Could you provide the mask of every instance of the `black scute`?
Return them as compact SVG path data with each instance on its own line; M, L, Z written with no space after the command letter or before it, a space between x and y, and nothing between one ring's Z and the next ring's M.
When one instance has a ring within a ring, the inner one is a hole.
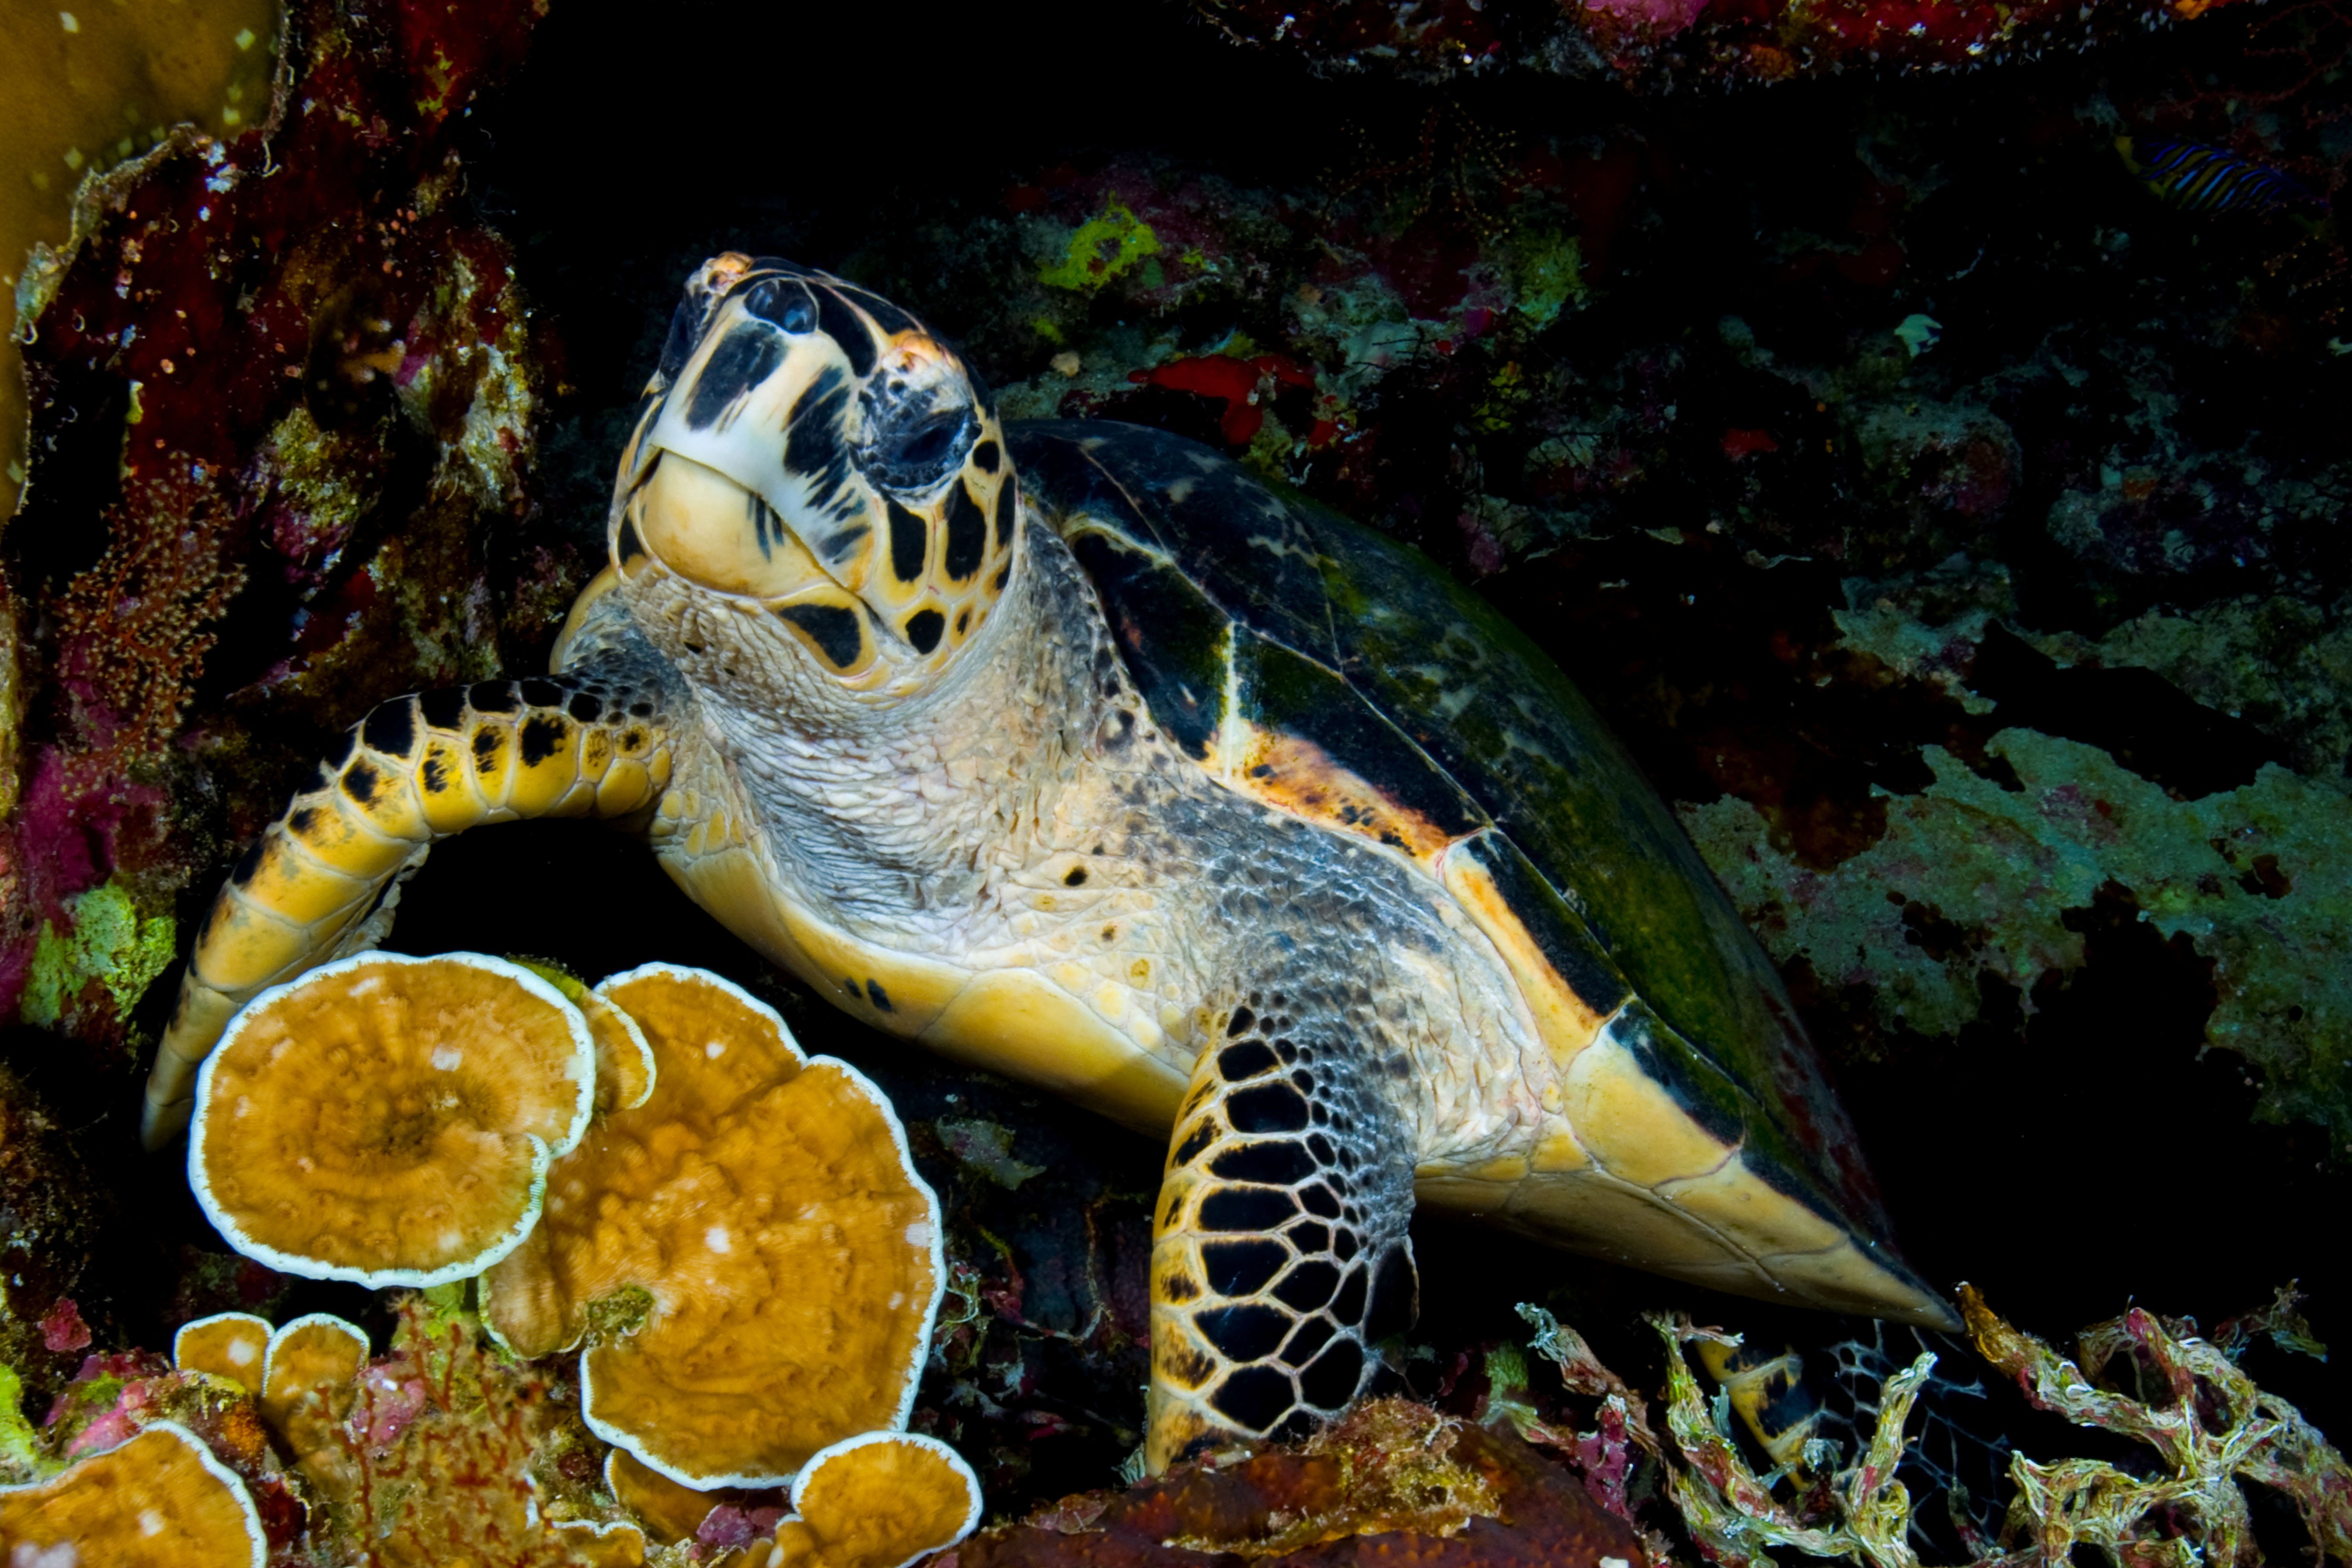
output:
M1157 430L1105 421L1051 421L1022 425L1007 434L1017 467L1055 510L1074 510L1077 498L1118 497L1118 516L1141 522L1136 536L1164 550L1212 603L1264 636L1336 667L1338 662L1316 543L1302 514L1286 506L1237 466L1199 445ZM1070 486L1073 468L1092 469L1076 491Z
M1070 547L1094 583L1130 675L1163 731L1192 758L1206 758L1223 719L1225 638L1231 625L1188 578L1104 533L1088 531L1072 538Z
M1751 1168L1867 1237L1884 1237L1887 1226L1846 1115L1832 1097L1775 972L1673 816L1600 719L1553 663L1489 606L1413 551L1305 501L1280 496L1226 459L1168 433L1105 422L1045 421L1013 426L1006 437L1017 468L1048 519L1084 515L1168 553L1212 604L1259 637L1340 672L1357 694L1507 833L1592 942L1694 1056L1714 1064L1740 1100ZM1726 1108L1711 1094L1691 1109L1714 1124ZM1399 781L1369 758L1365 776L1391 790ZM1078 554L1091 574L1105 552Z
M1311 741L1339 765L1382 789L1402 806L1419 815L1453 838L1486 826L1486 814L1409 738L1332 669L1252 630L1236 632L1234 654L1242 707L1267 730Z

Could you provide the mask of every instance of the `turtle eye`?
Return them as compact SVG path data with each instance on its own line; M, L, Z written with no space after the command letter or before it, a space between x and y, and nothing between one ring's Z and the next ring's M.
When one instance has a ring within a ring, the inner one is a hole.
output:
M752 284L740 297L746 312L793 335L805 334L814 330L819 317L816 305L806 286L795 279L770 277Z
M857 455L858 466L874 483L887 490L908 496L929 492L961 468L978 432L972 408L962 400L905 395L892 397L887 386L879 391L870 387L865 395L866 439Z

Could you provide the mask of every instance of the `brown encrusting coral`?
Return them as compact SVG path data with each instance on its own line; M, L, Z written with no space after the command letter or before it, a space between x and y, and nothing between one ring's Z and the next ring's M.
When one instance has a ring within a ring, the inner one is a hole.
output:
M420 960L372 952L326 966L257 998L237 1015L200 1077L188 1158L189 1178L207 1215L236 1249L289 1273L378 1285L433 1285L472 1276L514 1248L537 1220L550 1160L572 1149L586 1127L594 1094L595 1051L584 1017L543 980L505 961L466 953Z
M1403 1401L1374 1401L1297 1448L1270 1450L1227 1464L1186 1465L1124 1491L1066 1499L1023 1524L993 1526L955 1550L956 1568L1149 1568L1154 1565L1275 1563L1301 1567L1374 1562L1449 1568L1630 1568L1651 1560L1634 1527L1605 1511L1574 1477L1508 1432L1486 1429Z
M698 1489L781 1484L819 1450L845 1437L905 1423L942 1285L937 1200L914 1171L896 1114L860 1073L829 1058L805 1058L775 1013L717 975L656 963L606 980L596 991L635 1020L654 1051L655 1087L642 1106L608 1114L550 1172L545 1215L527 1240L482 1279L485 1321L519 1353L540 1357L588 1341L580 1365L583 1415L592 1428L664 1474Z
M311 1532L334 1561L373 1568L430 1568L466 1561L508 1568L604 1568L643 1561L643 1539L635 1527L581 1508L561 1459L583 1438L564 1390L530 1368L516 1365L482 1343L478 1325L466 1314L438 1310L420 1297L404 1299L390 1354L315 1391L326 1416L314 1426L301 1469L317 1500Z
M173 1423L157 1421L119 1447L80 1460L56 1479L34 1485L0 1489L0 1546L12 1568L79 1564L114 1568L261 1568L267 1553L263 1527L245 1486L193 1433Z

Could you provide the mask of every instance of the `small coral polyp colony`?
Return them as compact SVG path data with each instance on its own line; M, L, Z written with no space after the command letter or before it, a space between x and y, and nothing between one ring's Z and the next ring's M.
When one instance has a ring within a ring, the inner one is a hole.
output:
M111 1544L163 1530L176 1563L260 1564L284 1535L372 1563L509 1562L604 1567L677 1559L743 1568L897 1568L969 1533L982 1508L977 1479L947 1445L904 1431L944 1282L938 1201L914 1171L901 1126L877 1089L843 1062L804 1056L776 1013L715 974L655 963L588 988L561 973L467 953L421 960L370 952L258 996L233 1022L199 1080L188 1172L205 1213L236 1248L282 1272L430 1291L404 1300L391 1355L375 1359L361 1329L320 1314L279 1325L236 1312L187 1324L173 1361L76 1440L79 1462L45 1483L0 1495L0 1549L74 1547L81 1563L151 1561ZM790 1486L790 1513L743 1490ZM577 1350L576 1382L542 1360ZM160 1417L187 1408L205 1436Z

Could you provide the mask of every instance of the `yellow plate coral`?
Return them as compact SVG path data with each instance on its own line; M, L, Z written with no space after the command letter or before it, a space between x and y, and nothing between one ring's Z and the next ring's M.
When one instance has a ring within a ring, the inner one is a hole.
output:
M328 965L258 995L236 1015L199 1079L189 1155L189 1179L207 1216L236 1249L286 1273L377 1286L431 1286L472 1276L512 1251L539 1218L550 1162L577 1144L592 1112L597 1061L585 1018L544 980L506 961L473 953L419 959L373 952Z
M596 991L637 1021L655 1056L654 1090L640 1108L609 1113L551 1171L545 1215L535 1233L481 1279L485 1321L517 1352L536 1357L579 1343L598 1327L582 1359L582 1410L590 1427L661 1473L695 1489L782 1484L824 1448L851 1435L904 1425L944 1282L937 1199L914 1171L901 1126L880 1092L845 1063L803 1057L774 1012L717 975L656 963L606 980Z

